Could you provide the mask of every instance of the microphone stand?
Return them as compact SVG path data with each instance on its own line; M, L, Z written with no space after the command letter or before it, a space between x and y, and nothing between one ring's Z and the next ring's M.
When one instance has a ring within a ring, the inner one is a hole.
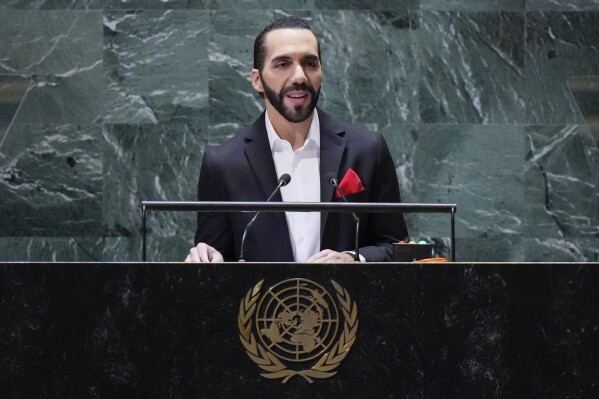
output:
M246 237L250 227L255 221L260 213L258 210L254 216L248 223L245 228L243 233L242 238L240 250L239 262L245 262L244 255L243 256ZM290 174L285 173L279 178L277 187L275 189L265 202L270 202L270 201L282 187L286 186L290 182L291 178Z
M356 224L355 235L355 243L354 262L360 262L359 251L359 229L360 221L355 212L350 212ZM337 191L344 202L348 203L348 202L343 192L340 188L338 184L337 179L333 176L329 178L329 182L335 189Z

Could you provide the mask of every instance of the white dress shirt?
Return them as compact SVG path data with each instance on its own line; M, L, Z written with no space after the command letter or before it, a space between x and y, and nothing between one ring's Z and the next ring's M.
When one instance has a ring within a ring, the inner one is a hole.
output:
M287 172L291 177L291 182L280 190L284 202L320 202L320 127L318 113L314 110L312 121L304 145L300 148L294 151L288 141L281 139L275 130L266 111L265 122L277 175L278 177ZM321 218L319 212L286 212L289 234L295 261L302 262L320 251L320 226Z

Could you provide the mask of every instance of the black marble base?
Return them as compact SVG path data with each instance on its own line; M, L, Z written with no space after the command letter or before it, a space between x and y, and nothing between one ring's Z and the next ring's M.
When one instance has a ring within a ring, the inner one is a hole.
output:
M276 264L223 264L219 265L116 263L61 264L0 263L0 398L60 397L69 398L218 398L290 397L329 398L575 398L597 397L599 373L599 264L394 264L334 265ZM259 367L249 358L241 344L237 321L241 300L258 281L265 279L263 290L287 278L308 278L332 292L331 278L345 288L357 305L359 325L356 342L331 379L317 379L311 384L296 375L286 383L261 377Z

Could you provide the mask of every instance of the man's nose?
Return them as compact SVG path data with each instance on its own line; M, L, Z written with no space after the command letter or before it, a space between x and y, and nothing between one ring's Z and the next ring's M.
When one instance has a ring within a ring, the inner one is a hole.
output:
M294 69L291 83L294 84L303 84L307 82L307 79L302 66L301 65L297 65Z

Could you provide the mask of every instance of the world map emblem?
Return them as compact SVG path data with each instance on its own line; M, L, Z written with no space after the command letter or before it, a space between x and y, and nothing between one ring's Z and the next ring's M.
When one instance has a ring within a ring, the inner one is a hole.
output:
M238 322L240 333L240 339L248 355L263 371L262 376L271 379L282 379L283 384L296 375L302 377L311 383L316 379L329 378L337 373L336 369L347 355L355 342L358 327L357 306L351 299L349 293L335 281L330 280L334 295L330 294L322 285L308 279L296 278L282 281L274 285L262 293L264 280L259 281L246 295L241 301Z

